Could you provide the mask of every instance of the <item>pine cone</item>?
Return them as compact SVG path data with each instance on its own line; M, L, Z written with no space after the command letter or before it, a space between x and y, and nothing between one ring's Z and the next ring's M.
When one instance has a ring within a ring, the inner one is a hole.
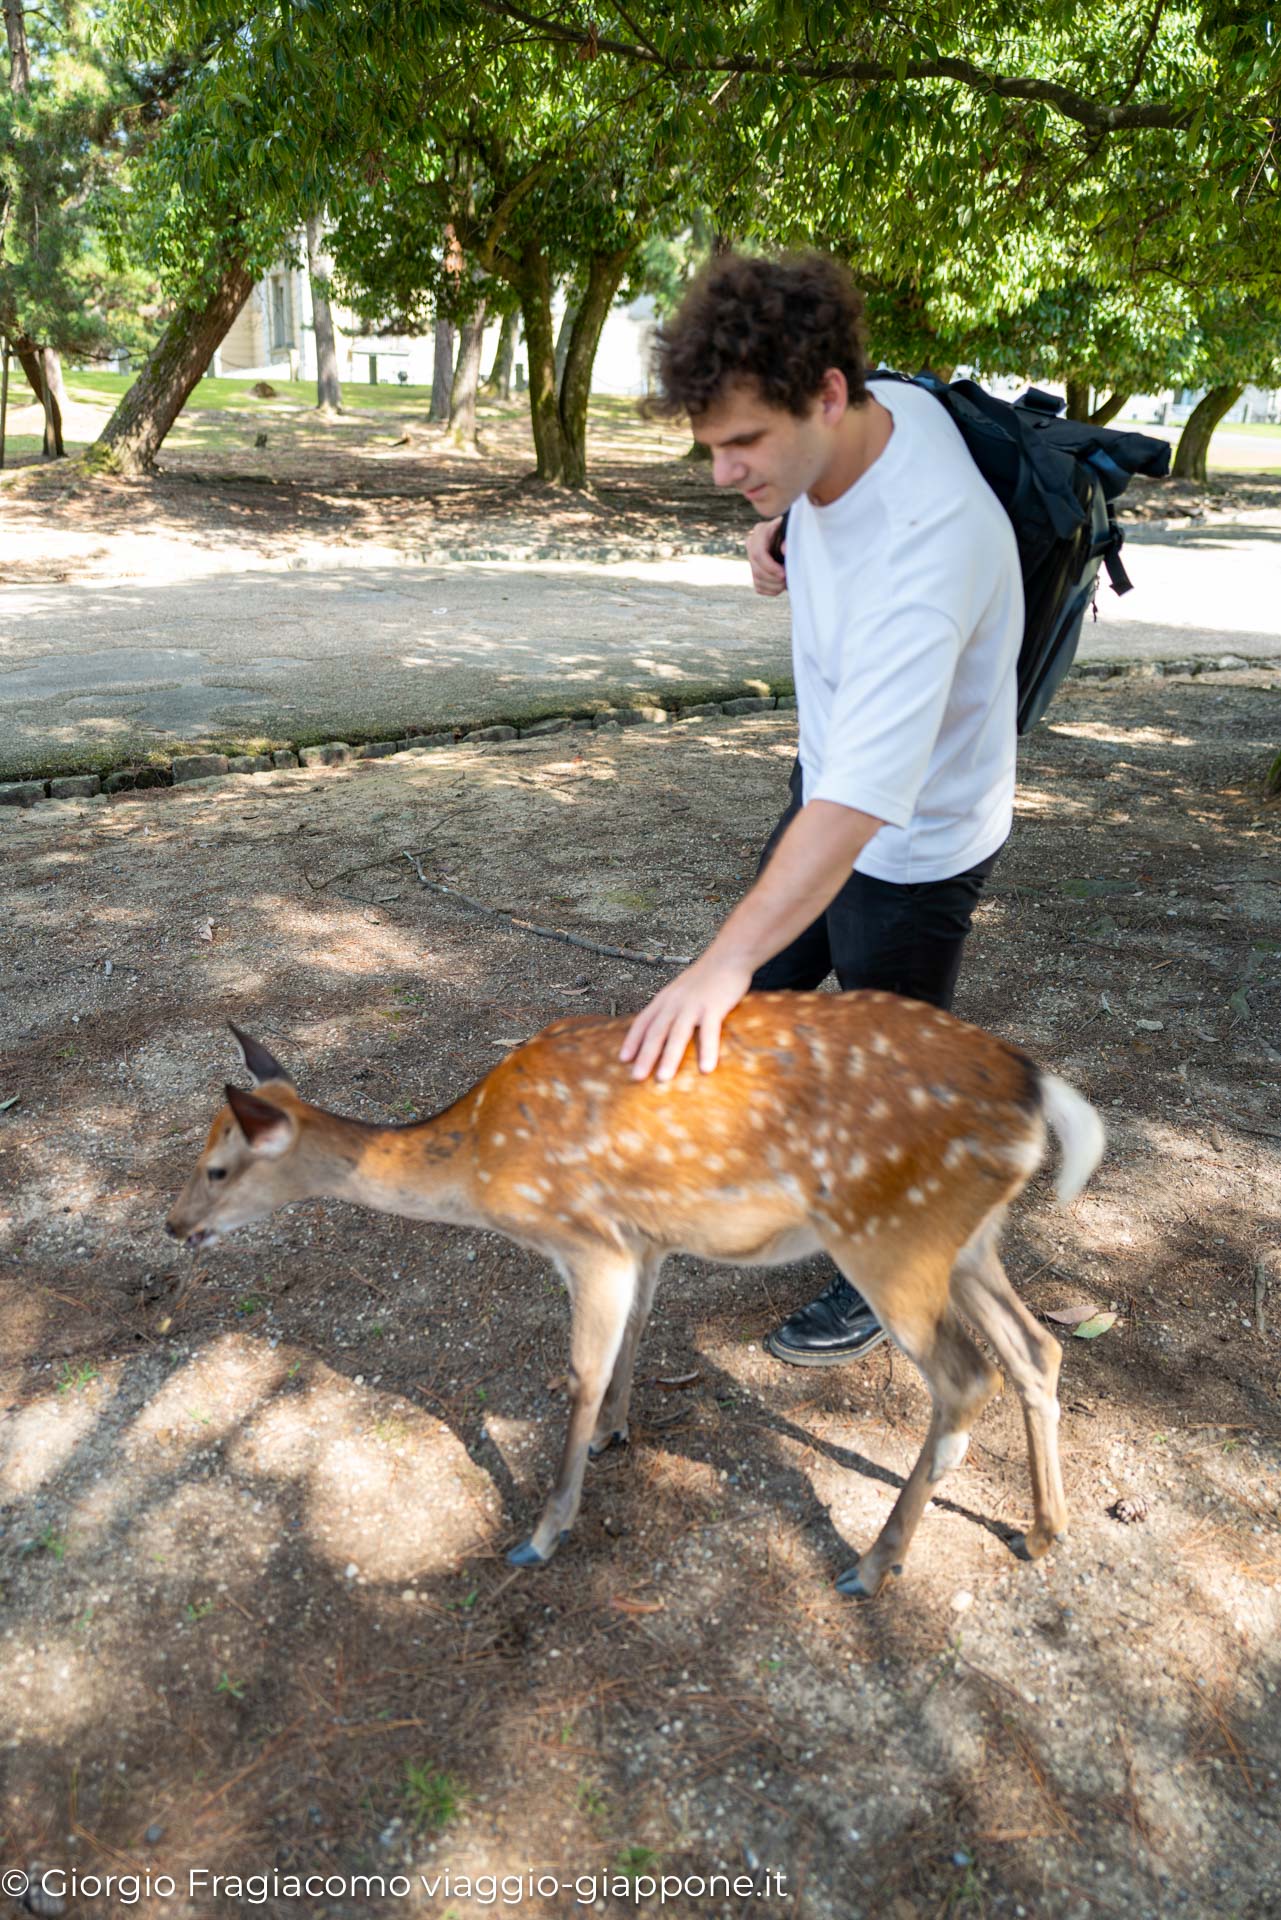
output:
M1108 1510L1109 1515L1122 1524L1131 1524L1143 1522L1148 1518L1149 1508L1145 1497L1137 1492L1120 1496Z

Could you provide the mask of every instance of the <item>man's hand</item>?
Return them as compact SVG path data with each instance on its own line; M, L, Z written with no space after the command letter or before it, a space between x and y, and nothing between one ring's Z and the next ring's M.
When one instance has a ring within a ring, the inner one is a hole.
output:
M715 946L661 990L634 1020L623 1043L620 1059L633 1062L633 1079L646 1079L657 1063L656 1080L667 1081L673 1079L692 1034L698 1030L698 1059L701 1072L711 1072L717 1066L721 1026L725 1018L747 993L752 979L751 968L739 961L718 954Z
M750 565L754 592L769 597L775 597L786 590L786 569L771 556L769 547L780 525L781 516L754 526L747 539L747 553Z

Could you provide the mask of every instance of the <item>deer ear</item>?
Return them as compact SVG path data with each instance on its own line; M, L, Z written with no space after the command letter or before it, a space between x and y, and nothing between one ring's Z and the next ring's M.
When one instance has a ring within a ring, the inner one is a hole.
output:
M233 1024L229 1023L230 1029L236 1041L244 1066L251 1076L255 1086L274 1080L280 1080L292 1086L292 1078L267 1049Z
M225 1089L227 1100L251 1150L270 1157L277 1157L284 1153L292 1143L295 1135L295 1124L292 1117L281 1108L228 1084Z

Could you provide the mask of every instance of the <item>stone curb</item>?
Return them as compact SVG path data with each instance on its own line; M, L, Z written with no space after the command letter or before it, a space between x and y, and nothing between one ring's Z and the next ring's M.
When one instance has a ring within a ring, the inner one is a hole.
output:
M596 731L614 733L631 726L681 724L704 719L747 716L772 711L796 711L795 696L742 696L674 709L646 705L599 709L593 716L549 715L520 728L504 722L471 729L446 729L354 745L339 740L293 750L279 749L269 754L231 756L215 753L175 756L168 770L153 766L119 769L105 776L85 774L0 783L0 806L29 807L46 799L64 800L186 784L206 779L291 769L335 766L446 746L503 744L518 739L544 739L562 733ZM1212 657L1189 657L1170 660L1085 662L1072 666L1071 678L1099 680L1140 677L1197 676L1222 671L1280 671L1281 657L1255 661L1229 654Z

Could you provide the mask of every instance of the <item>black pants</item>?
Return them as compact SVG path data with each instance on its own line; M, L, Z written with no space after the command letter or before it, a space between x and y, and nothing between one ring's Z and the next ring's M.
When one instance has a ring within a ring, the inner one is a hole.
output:
M835 969L841 989L881 989L945 1008L951 1007L965 942L976 906L1000 851L975 866L943 881L897 884L854 872L823 915L753 975L753 990L813 990ZM760 869L766 865L784 831L801 808L801 769L796 763L789 782L791 797L761 856Z

